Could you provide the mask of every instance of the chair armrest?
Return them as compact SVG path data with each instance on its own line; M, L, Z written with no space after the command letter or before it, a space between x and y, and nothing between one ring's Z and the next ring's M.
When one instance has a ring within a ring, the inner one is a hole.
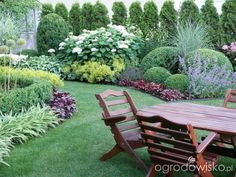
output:
M217 135L217 133L211 132L202 142L199 146L198 144L197 151L195 151L199 154L204 152L204 151L208 146L214 139Z
M101 119L104 120L105 124L111 126L109 125L113 125L126 119L126 116L123 115L119 116L114 116Z

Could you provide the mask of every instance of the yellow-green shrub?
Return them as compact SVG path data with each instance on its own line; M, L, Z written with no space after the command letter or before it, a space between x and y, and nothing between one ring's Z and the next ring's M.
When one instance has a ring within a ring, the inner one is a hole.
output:
M111 67L105 64L103 64L100 62L94 62L92 61L86 62L82 65L78 63L80 62L75 62L70 66L72 67L68 66L64 67L63 72L66 74L70 74L71 71L73 75L74 75L76 79L78 79L82 81L86 81L90 83L103 82L103 81L108 82L114 82L121 72L122 71L124 70L125 66L124 61L121 59L114 59L112 63Z
M53 86L58 87L60 87L64 85L63 81L62 81L58 75L51 73L40 70L22 69L17 69L6 67L0 67L0 76L4 75L8 75L6 74L10 73L10 76L17 76L31 78L35 78L44 79L50 82Z

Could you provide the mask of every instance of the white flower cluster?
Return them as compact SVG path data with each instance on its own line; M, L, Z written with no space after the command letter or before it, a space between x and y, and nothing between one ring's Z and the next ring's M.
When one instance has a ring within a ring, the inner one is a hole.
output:
M84 50L88 50L89 47L91 51L94 55L97 51L101 48L96 46L114 46L109 49L105 49L111 52L111 55L113 55L118 51L116 50L128 49L130 46L135 35L132 33L127 32L127 31L124 26L118 25L113 25L109 24L107 29L103 27L96 30L91 31L87 30L83 30L81 35L77 36L75 36L72 34L62 42L59 45L59 50L62 50L66 48L71 48L71 53L81 55Z

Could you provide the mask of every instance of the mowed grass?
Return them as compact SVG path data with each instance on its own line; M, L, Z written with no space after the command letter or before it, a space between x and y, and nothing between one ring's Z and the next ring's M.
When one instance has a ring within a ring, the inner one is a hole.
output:
M111 149L115 143L109 128L105 126L103 121L101 121L101 110L94 95L97 93L101 93L107 89L122 90L128 90L135 102L138 108L146 107L150 105L159 104L164 102L150 95L131 89L108 85L104 85L88 84L76 82L65 82L65 86L63 89L70 92L76 99L79 112L74 115L73 118L60 125L55 129L51 129L41 137L32 139L24 144L16 145L16 147L11 151L10 156L5 159L10 166L0 165L0 177L85 177L142 177L146 175L143 171L139 170L131 158L126 153L121 153L115 157L105 162L99 161L99 157L105 152ZM236 169L236 162L234 159L226 158L221 158L219 164L232 167L235 171L227 172L214 172L215 177L233 177ZM222 106L222 99L216 99L212 100L190 101L195 103ZM145 162L150 165L149 156L145 148L136 151ZM193 175L189 173L181 173L176 173L176 177L188 177ZM165 175L161 174L156 175L160 177Z

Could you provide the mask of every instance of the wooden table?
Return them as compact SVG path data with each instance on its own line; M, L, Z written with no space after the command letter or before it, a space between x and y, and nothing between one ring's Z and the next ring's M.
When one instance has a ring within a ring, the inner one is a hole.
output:
M194 128L204 130L212 131L220 134L224 138L228 140L234 148L218 147L213 146L209 148L209 150L219 154L228 156L236 158L236 109L225 108L221 107L210 106L194 104L184 103L170 103L168 104L163 104L152 106L139 110L137 114L143 116L147 117L158 115L163 117L173 122L185 125L189 123L193 125Z

